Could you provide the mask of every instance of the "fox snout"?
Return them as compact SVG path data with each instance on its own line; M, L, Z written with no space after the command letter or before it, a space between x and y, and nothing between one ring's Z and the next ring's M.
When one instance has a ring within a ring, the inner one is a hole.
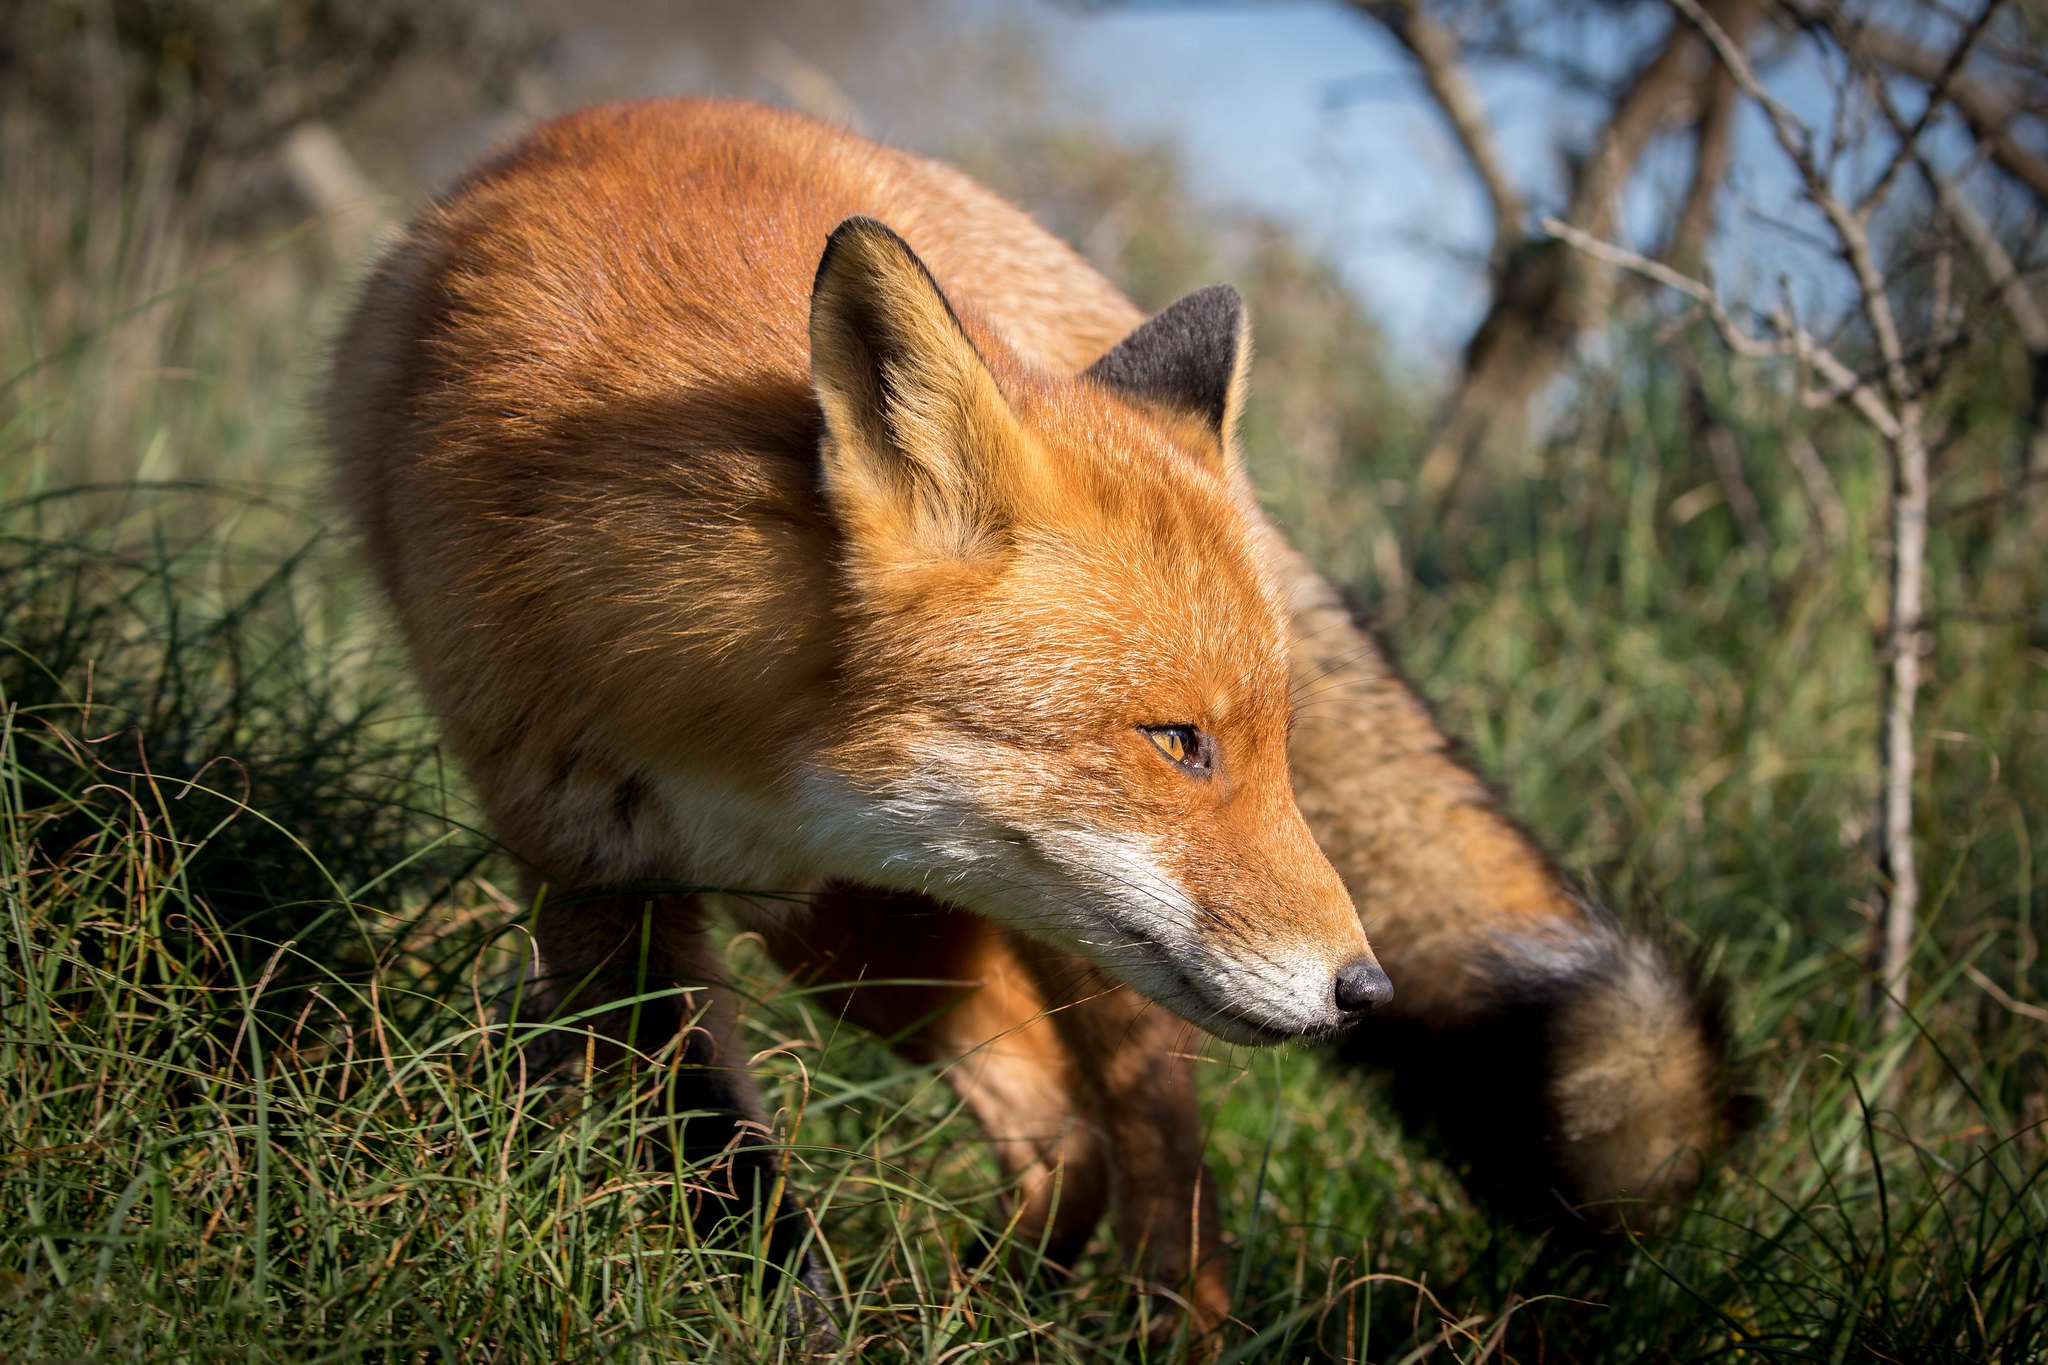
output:
M1339 1032L1392 1002L1394 987L1369 945L1350 898L1338 886L1326 895L1309 894L1308 904L1271 901L1257 911L1216 909L1203 917L1210 930L1185 947L1184 976L1208 1011L1181 1010L1195 1022L1231 1041L1263 1045ZM1310 886L1320 891L1317 869L1301 868Z
M1061 823L1006 848L1029 847L1036 871L1021 867L1001 878L1008 886L1039 886L1053 893L1045 902L1017 905L1010 918L1056 932L1068 945L1189 1021L1229 1041L1260 1046L1340 1031L1391 1000L1394 988L1373 954L1347 890L1302 826L1297 840L1285 826L1301 818L1276 792L1262 839L1234 838L1192 819L1182 838L1155 840Z
M1190 1019L1231 1042L1273 1044L1296 1038L1324 1036L1348 1028L1392 1002L1393 984L1368 947L1363 951L1333 963L1321 954L1285 954L1239 951L1188 975L1209 1008L1206 1013L1181 1009Z
M1233 1041L1268 1043L1338 1032L1392 1001L1394 986L1374 954L1348 889L1320 850L1294 802L1285 771L1248 763L1242 797L1213 813L1210 829L1181 845L1179 871L1202 910L1196 921L1202 928L1186 946L1187 976L1215 1011L1215 1017L1195 1021Z
M1338 1009L1348 1016L1360 1018L1389 1004L1393 996L1392 982L1373 956L1368 954L1351 960L1338 971L1335 984L1335 1000Z

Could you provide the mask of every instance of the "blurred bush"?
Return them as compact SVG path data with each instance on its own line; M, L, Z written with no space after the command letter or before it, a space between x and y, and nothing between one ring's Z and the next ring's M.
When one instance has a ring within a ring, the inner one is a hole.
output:
M521 5L467 0L0 0L0 82L61 128L90 129L97 140L140 131L168 117L186 130L182 170L188 176L206 152L237 156L267 147L302 120L334 118L354 107L378 87L402 58L431 54L450 60L486 88L503 89L540 43Z

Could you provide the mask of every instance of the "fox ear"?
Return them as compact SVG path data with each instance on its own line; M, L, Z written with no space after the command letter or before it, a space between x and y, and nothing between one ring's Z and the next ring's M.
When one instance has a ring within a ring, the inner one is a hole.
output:
M901 237L875 219L853 216L832 232L814 282L810 313L811 377L827 426L821 468L825 495L857 553L890 561L972 557L984 550L1004 507L1005 461L1017 459L1017 423L988 369L924 265Z
M1242 297L1231 285L1215 285L1187 294L1137 328L1086 370L1083 376L1134 397L1201 417L1228 448L1243 404L1251 349L1247 313Z

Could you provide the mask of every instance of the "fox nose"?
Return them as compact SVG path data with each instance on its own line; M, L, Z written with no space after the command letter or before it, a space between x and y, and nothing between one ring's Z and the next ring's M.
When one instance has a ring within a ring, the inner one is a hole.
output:
M1363 956L1352 960L1338 970L1335 985L1335 997L1338 1008L1348 1014L1361 1015L1380 1009L1390 1002L1393 996L1393 984L1375 959L1369 956Z

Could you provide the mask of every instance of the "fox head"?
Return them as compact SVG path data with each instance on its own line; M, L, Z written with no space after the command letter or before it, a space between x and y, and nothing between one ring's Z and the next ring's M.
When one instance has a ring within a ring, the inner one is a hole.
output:
M837 535L844 644L839 695L854 699L821 750L805 760L819 816L877 883L936 894L1085 955L1189 1020L1233 1041L1267 1042L1334 1029L1391 997L1344 886L1318 848L1293 800L1286 749L1291 716L1286 615L1264 572L1242 503L1233 436L1250 350L1242 303L1227 287L1194 293L1141 327L1075 379L1025 367L986 323L954 309L908 244L873 219L850 218L833 233L815 279L810 322L812 384L824 415L820 487Z

